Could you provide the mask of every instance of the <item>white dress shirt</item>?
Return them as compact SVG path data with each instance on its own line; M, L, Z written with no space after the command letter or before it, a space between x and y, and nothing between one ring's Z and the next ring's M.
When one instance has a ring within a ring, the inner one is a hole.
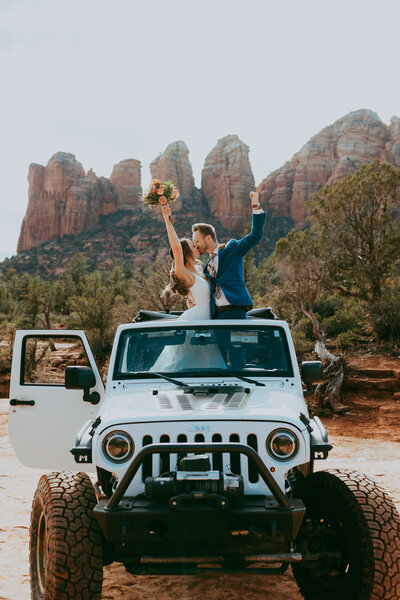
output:
M226 298L226 297L223 291L219 285L219 293L218 298L216 295L215 298L215 302L216 306L225 306L230 304ZM215 272L218 273L219 255L218 257L219 252L219 248L218 245L212 253L216 255L213 257L211 257L210 262L212 262L215 269Z

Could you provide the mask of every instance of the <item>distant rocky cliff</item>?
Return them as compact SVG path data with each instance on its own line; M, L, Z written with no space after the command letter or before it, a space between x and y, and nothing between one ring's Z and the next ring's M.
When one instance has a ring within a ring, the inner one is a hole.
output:
M298 228L305 224L305 201L322 186L333 182L357 170L362 163L369 162L377 158L388 162L397 167L400 166L400 118L393 117L389 126L385 125L375 112L363 109L348 114L327 127L313 137L286 163L263 180L256 189L260 192L260 201L264 207L271 210L272 215L291 218Z
M140 200L142 194L140 161L135 159L124 160L114 166L110 179L99 177L91 170L86 173L73 154L59 152L52 156L46 166L30 164L28 176L29 186L27 211L23 221L17 249L18 253L59 237L78 234L98 228L101 217L123 210L135 211L148 211ZM166 180L171 179L180 191L181 197L174 205L173 210L200 221L211 215L229 229L239 231L249 216L249 191L254 188L254 179L248 158L248 147L236 136L231 135L221 139L206 159L202 179L202 189L196 189L188 149L183 141L173 142L150 165L152 177ZM153 216L160 219L161 213L153 210Z
M248 219L249 206L250 202L249 193L255 186L254 178L249 161L249 147L241 141L237 135L230 135L218 140L217 144L206 157L202 175L202 190L208 202L212 216L219 220L227 227L236 227Z
M133 159L126 159L114 165L112 173L110 177L110 182L113 186L118 199L118 209L126 209L130 210L139 205L140 199L142 194L141 179L141 164L139 160Z
M195 189L195 185L192 167L189 158L189 151L184 141L178 141L168 145L165 151L161 154L151 163L150 168L152 178L160 179L165 181L171 179L180 191L180 201L174 202L174 211L179 210L183 204L187 204L190 200Z
M168 145L164 152L151 162L150 169L152 178L160 179L164 181L171 180L178 189L180 193L180 198L172 204L173 214L177 213L181 218L182 214L194 221L204 220L209 214L209 207L201 190L195 187L195 183L193 173L192 166L189 159L189 151L184 141L177 141ZM162 216L160 211L152 211L154 216L160 221L162 221ZM190 235L190 228L189 230L186 235Z
M140 174L140 162L135 160L127 160L115 165L110 180L104 177L99 177L91 170L86 173L73 154L58 152L52 156L46 166L30 164L28 178L29 185L28 194L28 207L22 225L17 249L18 253L49 240L71 234L75 235L99 227L99 217L113 213L121 209L137 206L141 195Z
M104 268L119 257L136 262L148 262L157 259L160 234L160 211L147 209L142 203L141 165L138 159L127 159L115 165L110 178L98 177L91 169L87 173L72 153L57 152L46 165L30 164L28 176L29 186L28 208L22 225L18 246L18 256L0 265L0 274L8 266L18 266L29 271L47 274L62 270L64 261L79 250L89 256L91 265ZM392 117L390 125L384 124L374 112L363 109L346 115L314 136L283 166L266 177L258 186L261 204L267 211L267 225L263 243L255 250L259 257L272 251L277 240L288 232L291 227L303 227L305 223L305 201L319 188L355 171L363 163L378 158L400 167L400 118ZM235 135L229 135L219 140L206 157L202 173L201 188L196 188L187 145L182 141L173 142L152 162L150 168L152 177L172 180L181 192L181 198L173 206L173 212L177 214L179 234L190 235L190 225L195 221L210 221L215 224L221 241L241 234L244 224L250 221L249 192L255 185L249 159L249 147ZM162 240L160 251L166 251L166 242Z

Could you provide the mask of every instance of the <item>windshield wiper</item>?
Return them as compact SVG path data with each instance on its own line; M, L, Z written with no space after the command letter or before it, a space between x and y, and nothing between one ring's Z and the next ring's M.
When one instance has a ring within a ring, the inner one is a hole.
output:
M247 383L255 384L257 386L261 386L265 387L265 384L256 380L251 379L243 376L241 375L237 375L234 371L230 371L225 369L213 369L213 372L221 373L222 374L224 373L237 378Z
M234 374L233 376L245 382L254 384L257 386L261 386L265 387L265 384L256 380L251 379L240 375Z
M196 394L197 393L206 394L211 392L215 393L219 393L220 390L218 386L190 386L180 381L160 373L156 372L151 372L151 374L164 379L184 389L185 393L192 393Z
M163 379L170 382L179 387L184 388L188 388L187 384L184 383L178 380L157 372L151 372L150 370L149 374L150 374Z

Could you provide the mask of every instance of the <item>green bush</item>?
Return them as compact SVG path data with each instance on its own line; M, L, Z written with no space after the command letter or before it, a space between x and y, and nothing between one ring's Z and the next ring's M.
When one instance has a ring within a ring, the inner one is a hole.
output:
M390 280L384 286L381 297L372 307L371 314L371 318L374 329L380 340L395 342L398 343L400 340L400 280Z
M339 300L337 296L331 294L331 293L326 292L314 303L314 311L318 316L321 320L331 317L338 309L338 304Z
M292 336L295 349L298 361L300 362L305 359L305 357L309 355L313 352L315 343L307 338L306 334L302 330L295 327L292 331Z
M349 331L342 332L337 336L336 341L338 346L342 351L346 351L350 349L360 341L359 335L350 329Z
M359 299L353 298L347 298L335 297L336 305L336 309L334 313L322 320L322 328L325 330L328 337L338 337L341 333L351 332L355 336L362 334L364 330L365 319L366 317L364 304Z

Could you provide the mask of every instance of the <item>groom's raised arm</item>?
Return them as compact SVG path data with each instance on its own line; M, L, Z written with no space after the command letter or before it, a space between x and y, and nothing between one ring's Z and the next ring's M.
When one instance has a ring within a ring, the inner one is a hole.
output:
M239 254L243 256L247 254L251 248L261 241L264 233L265 213L261 208L258 199L258 194L253 191L250 195L252 202L253 211L252 218L252 227L250 232L240 240L237 243L237 249Z

